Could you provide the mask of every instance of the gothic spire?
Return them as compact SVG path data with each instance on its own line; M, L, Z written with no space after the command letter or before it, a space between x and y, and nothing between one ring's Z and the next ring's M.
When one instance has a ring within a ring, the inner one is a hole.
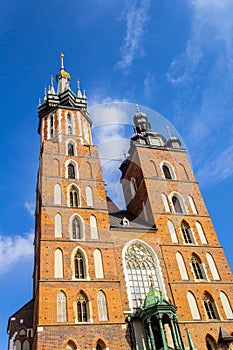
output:
M57 93L59 94L63 92L69 88L70 76L70 74L69 73L65 71L64 66L64 54L61 53L60 55L61 61L61 67L59 72L57 73L56 78L58 85L57 89Z

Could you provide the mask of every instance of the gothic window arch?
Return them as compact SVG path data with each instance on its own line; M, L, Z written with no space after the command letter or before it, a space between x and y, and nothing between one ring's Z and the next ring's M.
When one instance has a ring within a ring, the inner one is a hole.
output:
M171 240L174 243L178 243L178 241L176 233L175 227L172 221L170 220L168 220L167 223L168 230L170 234Z
M28 340L26 340L28 339L24 340L22 350L30 350L30 344Z
M193 320L200 320L201 318L199 310L197 304L196 299L192 292L188 291L187 294L187 298L189 306Z
M78 249L74 257L74 268L75 278L80 279L82 279L86 277L85 264L85 260L83 255L81 251Z
M59 291L59 293L57 295L57 322L67 322L67 300L66 295L63 291Z
M57 213L55 216L54 224L55 224L54 231L54 235L57 239L58 238L62 237L62 217L60 213Z
M73 117L70 112L67 113L66 122L66 131L68 135L72 135L73 133Z
M70 220L70 235L71 239L77 240L84 239L84 226L81 217L78 215L76 214L72 216Z
M71 185L73 186L69 187L69 197L68 202L69 200L69 206L72 207L78 207L80 204L80 199L79 190L77 186L75 185Z
M184 203L184 201L181 195L177 193L176 193L171 196L171 200L173 207L174 214L175 213L179 213L177 214L181 213L185 214L187 213Z
M196 214L194 215L198 214L197 210L193 197L190 195L188 195L188 200L193 214Z
M66 178L71 179L77 179L78 177L78 167L76 163L76 162L69 160L66 163Z
M205 292L204 298L203 303L204 301L204 306L206 313L208 319L220 319L215 303L213 297L207 292Z
M57 278L63 278L63 253L61 249L59 248L58 247L55 251L54 256L54 277Z
M216 350L217 348L216 342L215 341L213 337L208 334L206 337L206 349L209 350Z
M207 260L212 276L214 280L220 280L220 277L213 257L210 253L206 253L206 256Z
M167 195L164 193L161 194L164 207L164 208L166 212L170 212L170 207L168 201Z
M202 244L206 244L208 243L206 238L204 230L200 222L198 221L195 223L196 227L200 240Z
M102 340L99 339L96 346L95 350L105 350L106 348L106 347Z
M152 249L148 246L140 241L135 241L130 243L124 248L123 253L123 261L128 289L128 292L130 304L131 307L137 307L139 303L139 298L142 298L144 300L149 290L151 282L149 278L152 278L156 289L160 289L164 291L164 288L162 282L162 277L158 259Z
M152 160L150 160L150 163L152 167L153 171L153 176L158 177L158 172L157 167L154 161Z
M14 343L15 350L21 350L21 342L18 338Z
M52 170L53 176L59 177L60 175L60 163L58 159L54 158L52 164Z
M130 186L132 198L134 198L135 195L137 191L137 186L136 181L134 177L133 176L130 180Z
M54 116L52 115L50 115L48 121L48 138L50 139L54 137Z
M187 171L185 167L182 163L179 163L179 164L182 169L184 174L184 178L188 180L189 178Z
M78 322L87 322L88 320L88 301L86 295L82 292L80 292L77 299L77 318Z
M204 269L203 265L199 257L195 254L193 254L191 258L191 263L192 269L194 276L195 280L207 280L207 277L205 272Z
M171 164L167 162L162 162L161 165L162 173L164 178L167 179L174 179L172 180L176 179L174 170Z
M99 249L95 249L94 254L94 259L95 273L95 277L98 278L104 278L103 264L101 251Z
M189 278L187 272L187 271L184 261L182 254L179 252L176 253L176 258L180 273L182 280L189 280Z
M227 319L233 319L233 315L232 308L230 304L228 296L222 291L220 293L220 297L224 311Z
M66 348L64 349L67 350L77 350L77 348L75 344L74 345L73 341L69 341L67 344Z
M66 143L66 154L69 156L76 156L76 145L75 141L71 140L67 140Z
M87 206L93 207L94 206L93 197L93 191L91 187L89 186L87 186L86 189L86 202Z
M90 222L91 238L94 239L98 239L99 236L98 231L97 220L95 216L93 215L91 215L90 218Z
M184 243L187 244L195 244L194 236L192 231L189 225L186 221L183 220L181 224L181 231Z
M82 164L82 178L86 178L90 179L93 178L92 172L92 168L90 163L88 162L84 162L86 163Z
M106 296L104 292L103 291L99 291L97 297L98 311L99 321L108 321L108 316L107 305Z
M61 205L61 185L59 184L55 184L54 187L54 204Z

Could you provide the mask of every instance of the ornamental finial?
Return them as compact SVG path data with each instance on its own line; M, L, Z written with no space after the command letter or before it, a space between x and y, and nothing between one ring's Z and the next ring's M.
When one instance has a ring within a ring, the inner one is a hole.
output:
M60 54L61 62L61 69L64 69L64 59L63 61L64 57L64 54L62 53Z
M149 275L150 285L153 286L154 286L154 282L151 274Z
M134 105L136 106L136 111L139 112L139 105L138 104Z

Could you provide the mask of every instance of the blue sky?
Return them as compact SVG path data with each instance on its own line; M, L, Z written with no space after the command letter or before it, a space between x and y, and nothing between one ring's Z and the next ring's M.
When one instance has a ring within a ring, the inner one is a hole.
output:
M105 102L124 101L147 106L165 116L179 132L189 150L195 173L214 224L231 266L233 266L231 229L233 181L233 27L233 0L110 0L71 0L65 3L61 0L17 1L10 0L2 4L0 16L0 53L1 139L2 143L0 175L0 272L1 294L0 317L0 349L7 348L6 324L8 316L29 300L32 294L32 246L34 223L33 216L39 145L37 110L38 98L43 96L43 88L49 84L49 77L56 74L60 67L59 56L61 50L65 55L65 67L71 74L71 87L75 92L77 79L81 79L81 87L86 89L89 106ZM151 124L156 127L154 119Z

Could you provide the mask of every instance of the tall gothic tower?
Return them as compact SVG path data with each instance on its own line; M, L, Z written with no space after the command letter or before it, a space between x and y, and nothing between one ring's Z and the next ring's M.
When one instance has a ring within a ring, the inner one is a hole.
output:
M10 317L8 325L9 337L9 350L49 350L53 349L72 350L90 349L95 350L129 350L192 349L201 350L228 349L233 339L233 315L232 311L233 291L233 278L203 200L186 152L178 138L171 136L167 139L162 135L152 131L147 116L138 110L134 117L134 131L127 159L121 165L121 179L127 210L119 210L106 195L97 147L92 144L90 117L88 113L86 95L81 92L79 81L76 95L69 87L70 75L65 70L61 54L61 68L57 76L57 92L52 83L38 110L39 114L40 153L37 189L33 299Z

